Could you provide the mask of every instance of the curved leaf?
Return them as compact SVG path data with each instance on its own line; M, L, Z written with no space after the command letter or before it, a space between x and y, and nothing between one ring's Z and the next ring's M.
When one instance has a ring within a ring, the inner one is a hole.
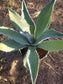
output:
M63 38L63 33L57 31L52 29L49 29L45 31L36 42L38 44L42 42L44 40L51 38Z
M21 26L22 30L28 32L29 34L33 34L34 35L35 28L35 24L32 19L30 15L29 14L28 9L27 11L26 5L24 1L25 0L23 0L22 5L22 9L21 22Z
M19 43L23 45L27 45L28 44L28 40L21 34L17 32L12 29L5 27L0 27L0 34L2 34L7 36Z
M25 46L22 45L18 43L13 40L7 40L0 42L0 50L3 51L7 52L16 51L16 50L24 48Z
M33 47L29 47L27 52L25 56L26 56L27 64L30 72L32 83L33 84L35 84L38 73L39 63L39 59L36 49Z
M27 59L26 54L23 59L23 63L25 68L30 69L28 68Z
M48 51L56 51L63 50L63 40L51 40L49 41L44 41L39 45L38 46L38 47Z
M47 26L51 16L54 5L54 4L56 0L51 0L42 10L38 17L36 25L36 39L38 39L41 35L47 28Z
M21 16L13 10L9 8L8 11L9 9L9 13L10 19L12 23L15 27L17 30L21 31L21 26L20 19L21 21Z

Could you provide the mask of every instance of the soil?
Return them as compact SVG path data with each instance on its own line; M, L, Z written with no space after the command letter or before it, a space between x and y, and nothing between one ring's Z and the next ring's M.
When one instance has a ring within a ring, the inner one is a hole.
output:
M30 77L29 72L23 65L23 57L19 51L18 51L7 53L0 51L0 84L31 84L31 80ZM63 51L59 51L57 52L48 52L47 57L41 60L40 61L39 71L38 76L36 83L37 84L63 84ZM9 17L8 10L9 6L11 8L20 14L21 14L21 2L23 1L19 0L14 0L10 1L10 0L8 2L5 0L0 0L0 26L14 27L11 23ZM55 5L55 11L53 13L52 18L52 22L50 28L54 29L58 31L63 32L63 0L57 0L56 4ZM36 20L40 11L50 0L25 0L27 5L27 7L29 11L31 16L36 23ZM10 39L9 38L2 35L0 35L0 41L2 41L6 39ZM39 52L40 57L44 55L41 54L43 54L43 50L39 49L36 50ZM25 50L26 52L26 49Z

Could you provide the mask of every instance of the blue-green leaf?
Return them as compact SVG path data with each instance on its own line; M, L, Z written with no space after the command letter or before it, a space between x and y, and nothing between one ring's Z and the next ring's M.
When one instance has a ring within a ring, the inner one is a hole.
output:
M58 32L58 31L51 29L49 29L45 31L36 42L37 43L39 44L40 43L44 40L51 38L63 38L63 33Z
M26 56L27 62L28 67L30 72L32 83L33 84L35 84L38 73L39 63L39 59L36 49L33 47L29 47L27 52L25 56Z
M21 31L22 30L21 27L20 19L21 21L21 16L13 10L9 8L9 13L10 19L12 23L15 27L17 30Z
M38 47L48 51L56 51L63 50L63 40L51 40L49 41L44 41L39 45L38 46Z
M7 40L0 42L0 50L3 51L7 52L16 51L16 50L24 48L25 46L22 45L18 43L13 40Z
M35 28L35 24L32 19L30 15L29 14L28 9L27 11L26 5L24 1L25 0L23 0L22 5L22 9L21 22L21 26L22 30L28 32L29 34L33 34L34 35Z
M47 26L51 16L53 10L54 4L56 0L51 0L42 10L38 17L36 25L36 39L38 39L41 35L47 28Z
M2 34L9 37L19 43L23 45L27 45L28 44L28 40L21 34L17 32L12 29L5 27L0 27L0 34Z
M51 21L51 16L46 27L45 31L50 27Z

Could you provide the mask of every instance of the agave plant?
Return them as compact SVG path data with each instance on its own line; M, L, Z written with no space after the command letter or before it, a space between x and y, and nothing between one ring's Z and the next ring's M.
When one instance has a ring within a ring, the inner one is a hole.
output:
M28 48L27 51L24 56L23 63L24 61L24 66L29 70L32 82L32 84L35 84L36 82L37 77L39 68L39 62L40 60L38 54L36 50L36 48L40 48L45 50L48 51L54 51L63 50L63 40L51 40L48 38L63 38L63 33L61 33L55 30L51 29L49 29L49 28L51 21L51 15L54 8L54 5L56 0L51 0L41 11L37 19L36 25L29 14L28 9L27 11L26 5L24 1L24 0L22 2L22 9L21 13L22 12L21 16L11 9L9 9L9 13L10 19L12 23L15 27L15 31L13 28L3 27L5 26L0 26L0 34L2 34L9 37L10 38L12 39L2 41L1 43L0 41L0 50L2 51L9 52L19 50L24 48ZM48 39L50 40L47 40Z

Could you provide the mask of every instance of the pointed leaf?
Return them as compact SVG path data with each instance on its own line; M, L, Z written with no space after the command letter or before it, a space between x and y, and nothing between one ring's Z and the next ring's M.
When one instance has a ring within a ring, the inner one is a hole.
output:
M36 42L37 43L39 44L40 43L44 40L51 38L63 38L63 33L57 31L52 29L49 29L45 31Z
M35 25L30 15L29 14L28 9L27 11L26 5L24 1L25 0L23 0L22 5L22 9L21 22L21 26L22 30L28 32L29 34L33 34L34 36L35 26Z
M6 35L7 36L19 43L23 45L27 45L28 43L28 41L24 36L17 32L12 29L5 27L0 27L0 34Z
M32 82L32 84L35 84L37 78L39 65L39 59L36 49L33 47L29 47L29 48L26 54L27 64L29 68L30 73Z
M20 19L21 21L21 16L13 10L9 8L9 13L10 19L12 23L15 27L17 30L21 31L21 26Z
M3 51L8 52L15 51L19 49L26 47L18 43L13 40L6 40L1 42L0 43L0 50Z
M36 25L37 26L36 29L36 38L37 40L46 29L51 16L54 5L54 4L56 0L51 0L42 10L38 17Z
M38 46L38 47L48 51L56 51L63 50L63 40L51 40L49 41L44 41L39 45Z

